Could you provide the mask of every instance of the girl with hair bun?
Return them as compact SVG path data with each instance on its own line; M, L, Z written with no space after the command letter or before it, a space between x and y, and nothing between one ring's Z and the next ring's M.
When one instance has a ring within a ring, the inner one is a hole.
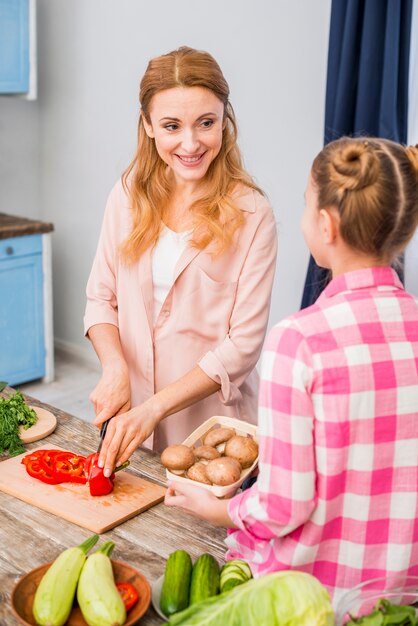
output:
M161 452L168 444L179 443L209 417L219 414L256 422L258 375L255 368L265 335L275 267L277 240L274 214L266 198L244 168L237 142L237 125L229 97L229 87L217 62L208 53L184 47L151 60L141 81L137 148L135 157L109 196L97 251L88 282L85 331L100 359L103 375L91 395L98 427L111 417L99 462L108 476L116 463L124 463L143 442Z
M315 157L305 195L306 205L302 220L302 231L316 263L332 271L332 279L315 304L281 321L269 333L263 352L258 414L260 451L258 480L252 487L227 500L217 500L209 492L172 482L166 496L166 504L180 507L213 523L229 527L227 558L245 558L256 576L279 570L296 569L312 573L328 588L336 604L342 593L367 579L394 576L400 585L408 575L418 575L418 299L406 292L391 265L404 249L418 225L418 148L407 148L387 140L370 138L343 138L328 145Z

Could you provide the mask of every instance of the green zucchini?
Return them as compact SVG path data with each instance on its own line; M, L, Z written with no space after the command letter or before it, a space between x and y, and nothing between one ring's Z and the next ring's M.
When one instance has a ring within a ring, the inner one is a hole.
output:
M197 558L193 567L191 579L189 605L195 604L210 597L217 595L219 592L220 577L218 564L212 555L205 553Z
M88 558L81 572L77 590L77 600L84 619L89 626L122 626L126 620L126 612L124 604L115 583L110 555L115 544L109 540L98 550Z
M71 611L81 571L86 560L88 551L94 546L98 539L98 535L93 535L80 545L66 549L58 556L43 576L35 594L33 606L33 614L37 624L41 626L63 626L67 621Z
M185 550L177 550L169 555L166 565L160 600L160 606L161 610L167 617L188 607L189 605L189 593L192 570L192 561L190 556Z

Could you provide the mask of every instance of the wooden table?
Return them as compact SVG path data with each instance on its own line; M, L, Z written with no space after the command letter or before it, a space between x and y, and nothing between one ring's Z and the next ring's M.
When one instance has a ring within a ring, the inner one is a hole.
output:
M10 496L0 492L0 626L18 626L19 623L13 615L10 606L10 594L18 579L32 569L57 557L59 553L68 547L77 545L90 536L91 532ZM161 503L102 535L115 543L114 558L128 563L143 573L151 583L163 574L168 555L176 549L185 549L195 558L205 551L211 554L222 564L225 551L224 539L226 532L175 509ZM58 422L55 432L42 441L49 447L59 446L87 455L96 450L98 442L98 429L92 425L26 395L27 401L32 405L46 408L56 415ZM130 472L162 485L166 483L164 471L155 453L142 448L137 450L131 458ZM162 625L162 621L151 606L140 622L141 626ZM7 387L0 395L8 397L14 390ZM28 450L39 446L41 442L26 445ZM0 461L9 457L4 455Z

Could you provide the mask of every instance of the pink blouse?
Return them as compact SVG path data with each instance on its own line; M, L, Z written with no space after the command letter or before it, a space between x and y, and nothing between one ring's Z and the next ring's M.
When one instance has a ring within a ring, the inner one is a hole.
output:
M257 192L244 188L233 197L245 215L245 223L239 230L232 246L224 253L214 256L210 245L204 250L200 251L188 245L177 263L173 285L153 326L153 288L150 250L146 251L134 265L122 264L118 252L119 245L130 235L132 221L128 198L120 180L113 189L108 200L97 250L87 286L87 303L84 322L86 334L94 324L109 323L118 327L122 347L130 373L132 407L136 406L198 365L211 378L222 386L219 392L163 420L154 432L152 447L159 452L169 444L181 442L204 421L213 415L225 415L255 422L257 411L258 377L255 367L261 351L267 325L277 250L277 238L274 214L266 199Z

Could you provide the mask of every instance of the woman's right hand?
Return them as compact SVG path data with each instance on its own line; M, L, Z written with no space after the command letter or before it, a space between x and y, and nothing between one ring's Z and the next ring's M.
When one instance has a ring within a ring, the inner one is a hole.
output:
M90 395L89 398L93 405L96 416L94 423L98 427L105 421L120 413L126 413L131 407L131 393L128 369L125 362L118 361L104 367L100 381Z
M104 468L104 475L108 477L112 474L114 468L124 463L146 439L150 437L160 420L160 416L158 412L158 405L155 401L155 396L151 396L147 401L125 413L118 415L110 421L102 446L98 463L99 467Z

